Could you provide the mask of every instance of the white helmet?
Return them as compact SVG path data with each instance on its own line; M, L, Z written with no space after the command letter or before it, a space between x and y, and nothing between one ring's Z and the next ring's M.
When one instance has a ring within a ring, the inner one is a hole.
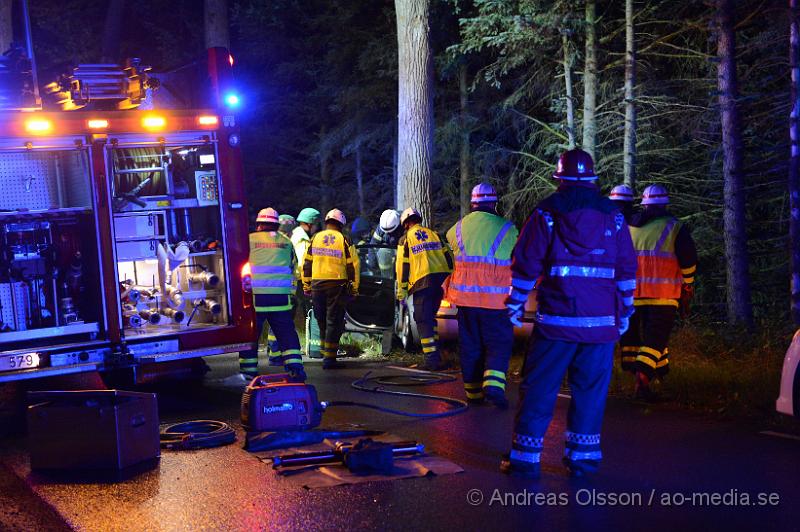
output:
M399 227L400 223L400 215L397 210L392 209L388 209L382 212L380 217L379 224L380 229L387 233L391 233Z
M414 207L410 207L405 209L402 214L400 218L400 223L403 224L411 217L415 216L423 219L421 215Z
M623 184L615 186L611 191L609 198L614 201L633 202L634 200L634 193L631 187Z
M344 226L348 223L344 214L341 210L337 209L332 209L326 214L325 219L326 222L332 220L338 222Z
M641 204L644 205L669 205L669 195L667 190L664 186L657 184L646 187L643 193Z
M494 187L490 184L483 182L473 187L471 194L471 204L490 203L497 203L498 199L497 193Z
M271 208L266 208L259 211L256 219L256 223L279 223L279 214L275 209Z

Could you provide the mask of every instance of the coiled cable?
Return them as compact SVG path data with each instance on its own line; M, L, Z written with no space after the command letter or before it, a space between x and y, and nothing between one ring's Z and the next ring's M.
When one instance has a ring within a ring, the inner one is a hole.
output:
M220 421L206 420L197 420L168 425L162 430L160 436L161 447L165 449L182 450L209 448L226 445L236 441L236 435L234 429L226 423Z

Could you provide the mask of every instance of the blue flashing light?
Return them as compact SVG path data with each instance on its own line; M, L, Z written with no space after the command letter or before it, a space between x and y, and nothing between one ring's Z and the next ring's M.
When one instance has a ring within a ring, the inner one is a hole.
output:
M233 93L230 93L225 95L224 100L227 106L231 107L235 107L239 105L240 103L240 98L237 94Z

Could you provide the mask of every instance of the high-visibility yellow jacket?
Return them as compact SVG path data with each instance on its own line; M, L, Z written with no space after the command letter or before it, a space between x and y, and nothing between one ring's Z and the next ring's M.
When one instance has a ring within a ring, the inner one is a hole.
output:
M417 224L409 228L399 244L396 260L397 290L397 295L401 300L408 293L414 291L414 286L420 281L431 274L449 274L453 268L453 261L451 252L442 243L435 231Z
M313 282L324 281L343 281L351 283L353 291L357 292L359 287L360 261L355 248L347 237L338 231L328 229L315 234L305 255L304 259L302 279L304 290L311 290Z
M517 240L519 233L513 223L495 214L481 211L476 211L467 215L450 229L447 234L447 239L455 255L454 271L449 280L445 297L449 302L458 306L476 307L490 309L504 309L511 282L511 255Z
M288 237L279 232L260 231L249 234L249 243L250 249L249 260L252 277L252 289L254 297L260 294L287 295L294 293L296 258L292 244ZM285 305L266 307L255 306L257 311L268 311L289 310L291 306L287 296Z
M638 264L636 288L634 294L637 303L648 299L647 304L666 304L677 305L677 301L681 296L682 283L690 284L693 280L694 265L690 265L685 272L681 269L676 251L676 238L682 227L682 223L672 216L660 216L649 221L640 227L630 226L631 237L636 251Z

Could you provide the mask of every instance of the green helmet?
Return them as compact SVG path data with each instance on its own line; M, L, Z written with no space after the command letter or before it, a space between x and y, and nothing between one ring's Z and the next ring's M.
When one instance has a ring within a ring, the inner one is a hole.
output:
M320 221L321 213L317 210L313 208L305 208L300 211L297 217L297 221L302 223L315 224Z

